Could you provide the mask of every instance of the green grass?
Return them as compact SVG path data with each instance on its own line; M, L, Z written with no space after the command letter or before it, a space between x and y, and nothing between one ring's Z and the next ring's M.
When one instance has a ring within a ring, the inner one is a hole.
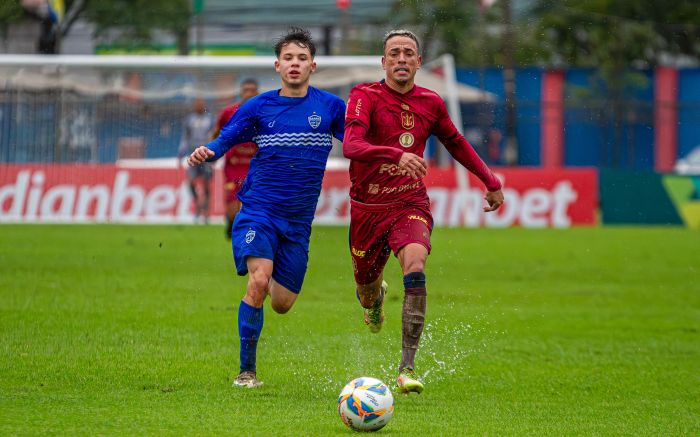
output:
M238 365L236 314L246 281L234 275L229 247L219 226L4 226L0 226L0 434L179 435L351 435L337 416L335 401L344 383L357 376L375 376L393 384L400 355L401 278L396 260L391 259L385 275L390 284L386 326L380 335L369 335L355 298L346 228L315 228L304 290L290 314L277 315L267 307L257 369L266 386L258 390L241 390L230 387ZM395 416L381 434L398 435L700 435L700 233L676 228L586 228L569 230L492 230L436 229L428 269L428 324L417 360L418 371L425 376L426 390L421 396L397 396Z

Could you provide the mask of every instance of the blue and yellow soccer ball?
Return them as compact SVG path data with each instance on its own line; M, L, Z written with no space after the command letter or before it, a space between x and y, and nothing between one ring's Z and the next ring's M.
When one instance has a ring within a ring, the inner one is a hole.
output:
M367 377L360 377L349 382L342 390L338 399L338 411L342 420L347 426L356 431L375 431L384 427L389 421L393 415L394 409L394 402L392 394L388 387L381 381L375 378Z

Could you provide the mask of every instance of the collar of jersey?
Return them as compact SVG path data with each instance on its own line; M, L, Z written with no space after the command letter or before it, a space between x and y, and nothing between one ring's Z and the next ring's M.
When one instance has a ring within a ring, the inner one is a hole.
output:
M387 85L385 79L381 79L380 83L383 88L389 92L397 96L401 97L410 96L416 92L417 86L414 81L414 83L413 88L407 92L405 93L400 93Z
M308 87L306 95L300 97L296 97L284 96L280 95L281 89L277 89L275 96L278 99L283 103L295 104L301 102L307 98L311 92L311 86Z

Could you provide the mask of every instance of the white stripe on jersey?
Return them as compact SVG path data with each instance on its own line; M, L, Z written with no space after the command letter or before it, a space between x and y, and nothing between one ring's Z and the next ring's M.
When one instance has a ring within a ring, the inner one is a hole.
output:
M260 148L271 146L307 146L332 147L332 135L328 133L318 133L311 132L307 133L281 133L266 135L258 135L252 138L252 141L256 143Z

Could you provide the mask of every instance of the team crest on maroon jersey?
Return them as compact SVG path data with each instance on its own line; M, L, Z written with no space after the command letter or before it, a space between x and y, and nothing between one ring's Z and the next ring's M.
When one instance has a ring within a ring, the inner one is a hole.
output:
M413 135L409 132L405 132L400 135L399 139L399 143L405 148L409 148L413 145L414 141L414 139Z
M321 117L315 114L315 113L307 118L310 125L313 129L315 129L319 127L321 123Z
M401 103L401 108L406 111L408 111L409 110L409 106L405 103Z
M412 129L414 126L414 114L410 112L404 111L401 112L401 117L402 127L405 129Z

